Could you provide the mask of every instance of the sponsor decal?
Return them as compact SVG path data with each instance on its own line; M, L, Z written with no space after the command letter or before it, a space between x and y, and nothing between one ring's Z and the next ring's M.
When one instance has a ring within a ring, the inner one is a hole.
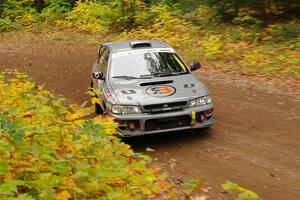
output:
M116 104L116 99L110 90L107 86L104 86L103 91L103 92L105 96L108 101L114 104L115 102Z
M124 94L131 95L129 94L134 94L137 93L133 90L126 90L128 91L125 90L120 91Z
M176 91L176 89L174 87L166 85L156 85L158 86L153 86L146 88L146 94L151 95L149 96L160 97L164 97L173 95Z
M154 53L160 52L171 53L175 53L175 50L171 48L154 48L150 49L134 50L118 52L112 54L112 58L116 58L124 56L137 54Z
M191 84L184 84L184 88L191 88L195 87L195 84L193 83L189 83Z

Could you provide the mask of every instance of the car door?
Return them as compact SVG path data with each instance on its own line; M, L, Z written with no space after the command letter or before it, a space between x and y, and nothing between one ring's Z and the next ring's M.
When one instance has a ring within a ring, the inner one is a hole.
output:
M93 72L101 72L103 76L103 79L97 79L93 78L93 84L94 88L100 90L100 93L99 96L101 100L102 98L101 105L103 109L103 105L102 104L104 99L103 90L104 87L107 81L107 74L109 59L110 54L108 48L101 46L98 52L98 57L96 62L94 66Z

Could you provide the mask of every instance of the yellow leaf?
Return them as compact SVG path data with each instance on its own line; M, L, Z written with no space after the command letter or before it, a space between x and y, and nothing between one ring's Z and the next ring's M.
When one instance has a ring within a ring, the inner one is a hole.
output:
M66 191L63 191L57 194L56 195L55 199L58 200L67 200L71 198L71 196L68 191L64 190Z
M85 122L84 120L76 120L74 123L80 127L83 128L83 126Z
M96 103L100 104L100 102L99 98L93 97L92 99L91 97L91 102L94 106Z

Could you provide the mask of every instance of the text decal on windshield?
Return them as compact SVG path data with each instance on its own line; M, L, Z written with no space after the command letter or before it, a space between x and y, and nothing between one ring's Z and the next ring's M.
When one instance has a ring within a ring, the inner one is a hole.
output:
M137 54L152 53L158 52L167 53L175 53L175 50L171 48L152 48L154 49L149 49L135 50L125 51L113 53L112 56L114 58L125 56Z

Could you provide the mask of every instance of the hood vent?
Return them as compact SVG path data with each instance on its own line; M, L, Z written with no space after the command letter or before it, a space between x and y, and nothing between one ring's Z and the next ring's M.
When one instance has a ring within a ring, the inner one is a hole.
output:
M155 85L168 84L173 83L173 80L165 80L167 81L162 81L148 82L141 83L140 86L146 86Z

